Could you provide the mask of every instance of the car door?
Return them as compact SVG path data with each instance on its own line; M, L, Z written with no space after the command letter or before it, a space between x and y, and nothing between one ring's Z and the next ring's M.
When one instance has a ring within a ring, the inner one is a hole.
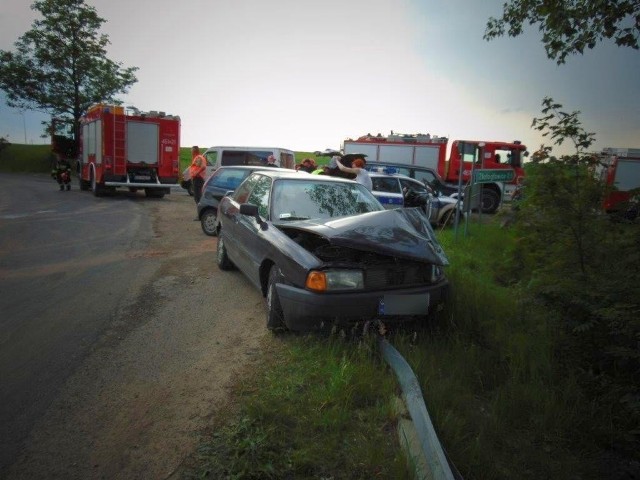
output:
M267 250L265 235L269 234L269 230L263 230L254 217L239 215L235 224L236 254L233 260L237 267L242 270L252 283L258 287L260 286L259 268ZM261 220L268 220L269 200L271 191L272 179L267 176L256 174L251 191L245 202L257 206Z
M405 207L420 207L430 214L430 221L434 221L437 220L438 213L437 209L431 209L429 208L432 202L430 202L430 190L423 184L413 179L405 178L401 178L400 183L402 188L405 193Z
M252 175L239 185L234 194L227 198L221 203L222 207L218 211L218 218L222 228L221 233L225 241L225 246L229 259L239 268L238 260L243 247L240 245L244 240L240 233L242 230L238 225L242 217L239 211L240 204L246 203L253 187L258 180L258 176Z
M374 195L386 209L391 209L401 207L403 206L403 199L401 187L397 177L389 176L371 176L372 184L372 192Z

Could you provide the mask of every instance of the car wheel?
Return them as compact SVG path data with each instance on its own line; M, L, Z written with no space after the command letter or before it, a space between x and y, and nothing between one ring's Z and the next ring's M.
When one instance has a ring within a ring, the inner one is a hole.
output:
M498 193L493 190L489 189L482 189L482 212L491 214L496 212L499 206L500 200Z
M455 211L456 210L452 209L445 212L440 221L440 226L444 228L445 227L449 225L453 225L455 221Z
M233 262L229 259L227 254L225 245L223 237L218 237L216 260L218 267L222 270L233 270L234 266Z
M274 265L270 271L268 280L266 301L267 303L267 328L272 331L282 331L286 329L285 325L283 312L277 292L276 285L283 277L279 268Z
M202 214L200 218L201 224L202 229L205 234L211 236L216 236L217 232L217 211L209 209Z

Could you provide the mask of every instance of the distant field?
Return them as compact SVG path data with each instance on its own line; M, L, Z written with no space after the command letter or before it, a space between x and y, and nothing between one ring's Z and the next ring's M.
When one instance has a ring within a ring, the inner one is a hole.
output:
M48 173L51 167L51 163L54 158L52 154L50 145L36 145L10 144L9 146L0 151L0 171L5 172ZM328 163L329 157L317 157L311 152L295 152L295 157L296 163L300 163L304 158L313 158L319 166ZM180 147L180 171L183 171L191 162L191 147ZM207 148L201 147L202 152Z
M0 171L5 172L42 173L49 172L54 158L52 154L50 145L35 145L11 144L0 150Z

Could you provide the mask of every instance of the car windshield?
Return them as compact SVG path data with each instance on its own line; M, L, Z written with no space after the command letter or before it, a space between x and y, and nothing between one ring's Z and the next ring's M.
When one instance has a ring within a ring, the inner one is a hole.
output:
M376 198L362 185L355 183L330 182L284 179L274 182L271 205L272 219L276 221L284 221L306 219L331 218L384 210Z

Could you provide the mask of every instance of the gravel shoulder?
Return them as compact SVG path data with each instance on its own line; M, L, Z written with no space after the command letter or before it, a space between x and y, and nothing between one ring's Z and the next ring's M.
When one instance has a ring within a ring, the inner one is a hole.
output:
M239 272L220 272L215 264L216 239L204 235L195 217L193 198L181 193L174 193L160 201L148 202L154 228L154 236L147 248L129 254L147 256L156 262L153 273L142 277L119 312L114 312L112 326L94 347L86 362L73 374L44 417L35 427L20 458L7 473L10 479L53 478L77 479L106 478L130 479L139 478L159 479L170 477L197 446L202 433L213 420L224 414L230 402L233 384L242 380L252 367L263 361L264 347L274 341L265 328L264 299Z

